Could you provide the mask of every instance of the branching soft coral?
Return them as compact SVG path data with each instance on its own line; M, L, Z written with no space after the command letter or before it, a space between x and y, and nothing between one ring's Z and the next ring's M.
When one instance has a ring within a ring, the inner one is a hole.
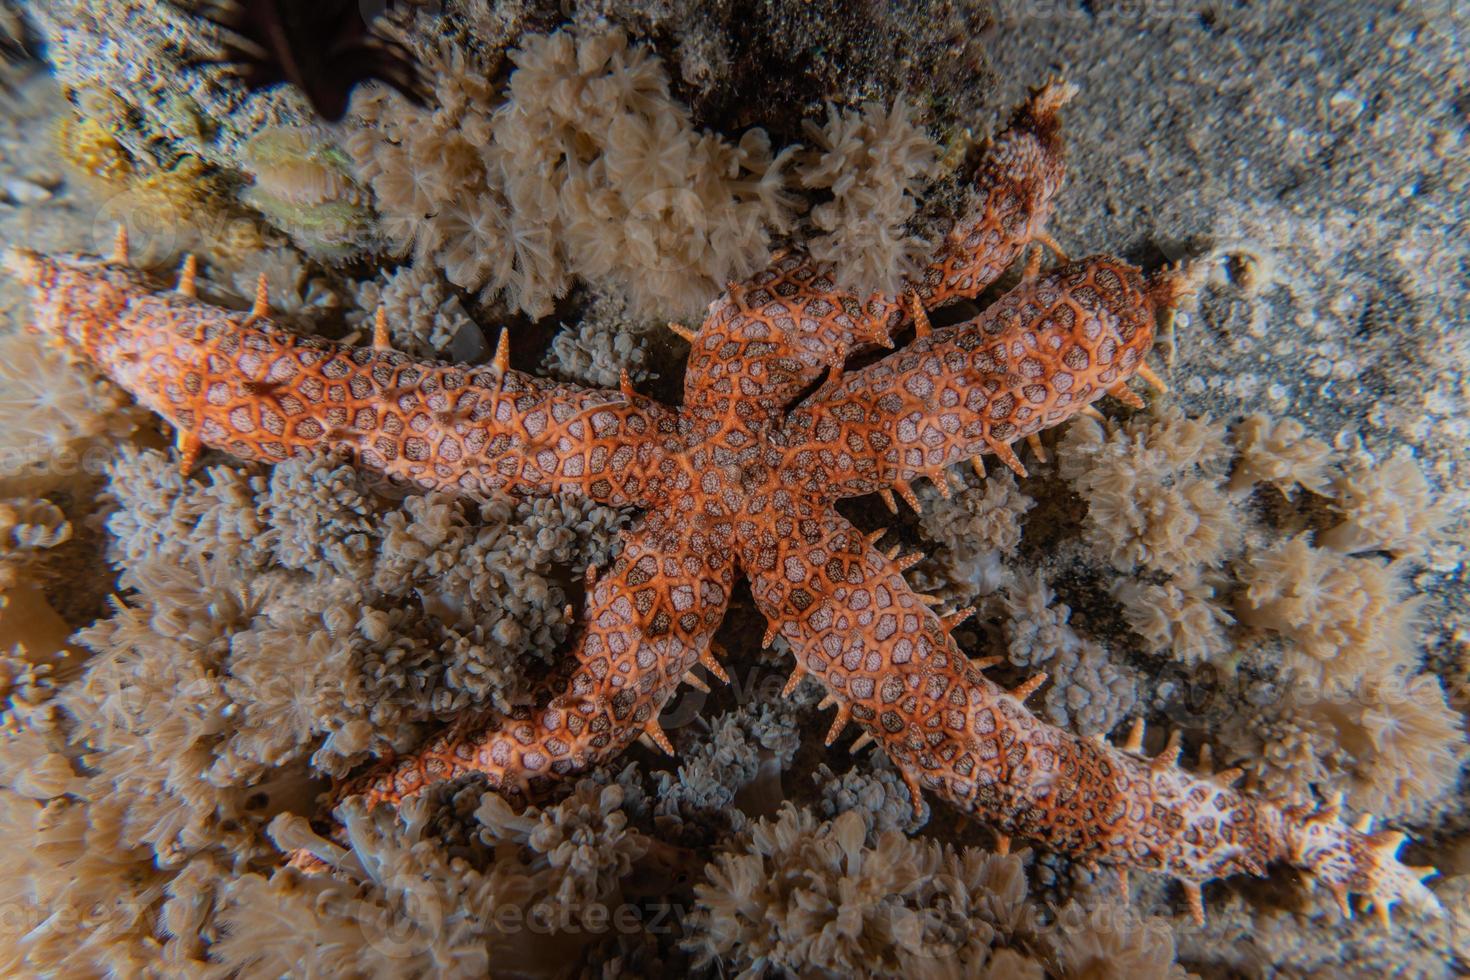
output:
M53 701L57 684L50 664L37 665L28 659L22 647L0 656L0 691L4 691L5 701L0 713L0 785L27 799L43 801L82 791L86 784L67 745L61 715Z
M384 612L371 607L360 593L335 580L316 587L310 605L291 598L290 593L306 586L297 576L282 577L280 599L273 598L248 625L231 635L222 692L231 700L233 723L210 768L209 778L226 786L266 778L275 767L302 760L324 735L325 739L310 760L322 770L339 773L369 750L384 751L413 732L412 722L429 713L434 694L443 683L442 674L432 670L435 654L428 632L410 610Z
M759 698L711 720L707 732L699 731L706 725L690 726L679 732L678 768L672 772L663 769L655 770L656 788L652 810L661 825L679 830L683 837L708 839L714 832L743 829L747 823L747 809L771 813L785 796L781 775L790 765L800 745L802 715L816 704L815 692L805 687L786 697Z
M1324 532L1319 539L1324 546L1347 552L1382 550L1398 556L1418 557L1424 554L1452 515L1450 507L1435 498L1409 447L1403 446L1382 463L1361 458L1333 483L1334 507L1344 515L1343 523Z
M910 839L895 831L882 834L874 847L867 847L865 820L851 810L826 823L788 804L775 820L757 821L746 840L718 855L695 890L703 906L691 917L688 943L700 966L725 956L741 969L740 978L756 978L768 972L833 972L852 975L981 976L995 946L1003 947L1028 924L1024 873L1019 859Z
M164 900L167 874L155 868L149 850L127 846L118 839L115 807L63 798L42 802L0 788L0 833L9 859L0 898L13 913L0 922L0 970L9 975L142 975L165 958L165 938L157 934L157 909Z
M900 775L892 767L878 763L871 767L853 768L837 776L826 764L820 765L812 777L822 795L821 813L829 819L847 812L855 812L863 819L868 831L868 842L873 845L885 832L896 831L911 835L926 823L930 815L930 809L926 803L923 812L916 813Z
M672 99L663 66L647 47L632 44L619 28L566 28L549 35L527 34L510 56L516 67L505 93L495 93L481 77L486 69L471 55L455 49L438 71L437 108L427 113L381 97L358 104L367 127L348 143L363 179L371 182L390 237L441 268L454 284L491 295L504 291L512 304L535 316L546 315L577 277L627 295L636 309L653 314L695 314L726 280L748 274L768 255L772 234L788 227L793 205L783 189L785 156L773 156L763 131L751 130L736 145L692 127L686 109Z
M746 979L779 973L814 975L1012 978L1051 975L1074 980L1182 977L1167 924L1123 911L1068 906L1044 929L1039 911L1029 903L1021 859L908 838L894 829L878 833L875 843L866 843L864 817L852 809L825 823L788 804L775 819L758 821L747 836L730 843L706 869L706 880L695 887L702 906L691 918L686 944L701 966L724 956Z
M621 787L583 782L561 803L516 814L499 796L486 792L473 816L476 836L455 855L427 831L427 807L422 799L396 815L383 810L369 814L353 803L344 808L349 847L346 851L316 836L301 818L282 816L270 826L282 849L305 846L320 849L344 870L306 879L282 869L269 878L248 874L228 884L220 920L226 934L211 947L211 957L231 969L261 974L307 972L335 975L482 977L494 962L496 974L527 976L563 975L576 961L582 949L613 927L612 913L620 909L626 880L655 842L627 828Z
M1217 599L1220 582L1206 574L1193 571L1158 584L1132 579L1119 579L1113 591L1123 605L1123 614L1130 627L1142 638L1147 651L1156 654L1167 654L1187 664L1222 659L1233 649L1227 629L1235 621Z
M1007 587L1001 598L1001 607L1007 614L1005 629L1007 655L1011 664L1020 667L1038 667L1061 653L1074 652L1081 646L1081 639L1069 625L1071 610L1067 604L1058 602L1052 590L1038 570Z
M259 480L259 512L264 526L262 540L284 567L312 572L317 576L334 573L350 578L364 578L372 573L375 555L375 504L358 470L341 457L317 456L286 461L272 470L268 480Z
M616 783L602 788L584 780L572 793L555 805L516 814L500 795L485 792L473 817L481 826L481 841L506 852L508 844L520 848L496 869L503 873L511 868L536 883L526 891L529 906L545 903L543 914L553 914L558 908L580 916L595 906L612 907L619 903L621 882L651 847L651 840L629 827L621 809L625 793Z
M57 709L50 671L9 655L4 660L7 696L0 718L0 844L9 858L6 873L0 884L0 901L11 913L0 918L0 971L7 975L141 975L165 963L180 971L203 966L197 934L167 933L162 923L182 923L186 888L173 889L169 872L156 865L153 852L127 840L128 801L116 794L108 773L88 774L89 764L67 740L63 713Z
M417 357L460 359L479 353L484 344L483 334L463 308L457 293L446 281L441 271L432 265L425 263L403 267L359 285L356 298L362 328L371 329L373 316L379 307L383 308L393 347Z
M254 298L261 277L265 276L274 317L297 328L309 329L315 316L333 310L339 302L337 295L326 286L323 279L311 275L308 266L294 249L283 246L248 252L236 265L231 276L231 291L246 305Z
M232 717L238 710L225 690L224 664L232 632L244 628L271 597L263 582L248 584L222 559L181 564L158 557L132 566L121 583L137 590L132 600L106 619L81 632L80 640L95 652L81 681L68 687L59 698L74 722L73 739L87 750L88 765L110 785L125 814L118 833L128 846L149 845L162 865L177 864L194 850L222 844L251 852L246 805L250 789L243 782L210 780L210 771L226 740L243 736Z
M1156 417L1140 416L1109 430L1085 416L1071 421L1059 445L1060 473L1087 502L1086 537L1095 550L1121 571L1132 571L1141 566L1173 575L1198 566L1217 567L1234 543L1236 525L1230 500L1221 490L1221 472L1228 457L1223 426L1205 419L1185 418L1177 408L1165 408Z
M461 503L416 496L391 509L328 456L295 459L257 477L243 467L213 466L201 480L184 479L162 453L124 450L110 468L110 558L123 569L118 585L129 592L113 614L81 633L94 654L82 682L67 688L63 701L99 778L111 781L127 815L122 830L126 843L151 845L161 864L177 864L199 847L222 846L244 857L261 852L260 820L246 809L253 794L268 783L281 792L304 784L307 758L320 770L340 775L371 752L383 754L419 737L419 723L486 701L507 705L526 683L520 665L527 652L550 652L564 636L563 597L552 566L573 561L585 540L604 554L621 515L612 509L549 499L519 504L502 497L483 503L472 524Z
M1398 676L1357 678L1335 689L1316 691L1298 687L1254 712L1247 712L1227 725L1222 737L1263 796L1295 804L1340 792L1354 809L1388 819L1425 819L1457 784L1466 753L1465 719L1448 705L1440 679L1426 672L1407 679Z
M279 869L270 878L245 873L224 885L218 915L222 935L210 948L211 957L230 972L264 976L298 973L326 976L483 976L488 973L496 907L515 883L451 859L433 838L426 837L423 807L406 812L403 823L384 813L371 818L356 812L348 824L361 880L348 884L334 876L301 877ZM281 847L311 837L302 820L281 817L270 828Z
M1295 419L1283 418L1273 421L1260 414L1253 414L1235 426L1231 436L1241 454L1229 483L1231 491L1240 491L1260 482L1270 482L1284 495L1290 494L1297 485L1317 494L1325 494L1329 483L1328 470L1332 462L1332 450L1325 442L1307 435L1305 427Z
M623 371L634 383L648 378L645 347L655 325L650 321L631 316L623 300L615 296L603 295L595 298L577 324L567 325L557 334L543 360L543 368L554 377L592 386L609 388L618 386Z
M1138 679L1131 670L1117 664L1098 643L1083 639L1078 647L1061 650L1053 662L1055 678L1044 694L1045 715L1052 723L1068 728L1082 735L1095 736L1111 731L1131 714L1138 699Z
M1335 725L1340 743L1358 759L1348 786L1348 800L1353 806L1370 813L1391 818L1419 814L1458 783L1461 765L1465 757L1465 719L1447 705L1443 688L1437 676L1423 673L1404 682L1394 677L1366 682L1356 689L1352 698L1327 698L1312 707L1312 711Z
M1072 611L1066 604L1055 602L1055 597L1039 571L1010 585L1002 595L1001 606L1008 614L1005 630L1007 656L1013 665L1031 668L1046 665L1052 680L1043 697L1047 719L1086 736L1109 731L1128 715L1137 701L1137 679L1131 671L1112 662L1105 650L1095 641L1078 635L1068 623Z
M46 347L41 336L18 332L0 335L0 483L10 492L40 492L95 478L109 454L112 441L131 432L141 416L123 391Z
M1291 640L1305 686L1294 696L1305 700L1292 712L1309 735L1325 724L1332 728L1334 744L1353 756L1352 777L1345 785L1351 804L1379 815L1401 816L1419 813L1457 782L1464 741L1464 719L1448 706L1439 680L1432 674L1411 675L1418 657L1414 625L1417 600L1406 596L1399 565L1311 547L1303 534L1252 556L1246 586L1236 608L1242 623L1279 632ZM1295 765L1314 769L1323 741L1314 735L1317 751L1308 750L1305 735L1296 738ZM1293 752L1285 742L1276 751Z
M1289 696L1257 710L1231 715L1221 733L1221 738L1250 780L1254 789L1264 797L1288 805L1310 804L1319 796L1326 797L1338 790L1346 790L1345 781L1356 760L1343 748L1334 726Z
M1000 559L1013 555L1020 541L1024 516L1034 505L1034 500L1019 489L1011 472L1004 470L989 474L983 481L964 476L962 487L947 498L932 490L923 490L920 528L926 540L938 546L920 572L937 580L935 585L946 598L962 605L995 591L1008 575ZM928 586L927 578L920 583Z
M587 561L604 561L622 517L615 509L564 499L517 502L500 496L475 507L435 496L411 496L388 509L356 471L329 457L294 458L261 477L242 467L210 466L203 479L184 479L162 453L125 450L110 470L110 557L127 572L162 562L192 570L199 555L227 562L240 574L240 587L281 593L230 638L230 686L237 694L240 728L229 755L275 766L308 750L313 739L329 736L314 762L332 772L414 735L407 719L446 716L480 701L508 707L525 685L522 667L528 654L548 655L565 637L565 591L556 568L569 563L579 575ZM315 597L309 604L285 595L304 588Z
M380 525L383 542L374 576L377 587L391 593L416 592L424 608L468 643L485 647L479 669L488 672L521 662L529 653L546 656L566 637L565 590L554 570L558 565L569 564L572 575L581 575L588 564L605 563L623 516L615 509L568 497L519 501L503 496L493 497L474 509L460 500L434 495L406 498L401 508L385 515ZM468 690L506 706L504 695L467 676ZM474 674L473 660L464 666Z
M66 542L72 536L72 527L62 510L48 500L37 498L0 499L0 592L18 586L24 572L33 565L44 552Z
M244 468L222 465L205 467L199 478L186 479L164 454L155 450L140 450L125 444L105 469L108 479L103 494L110 537L106 553L112 564L126 568L153 556L179 562L198 557L220 556L243 567L263 565L266 557L259 545L264 526L257 513L251 477Z
M1144 919L1127 907L1101 907L1087 910L1074 901L1059 910L1051 934L1055 940L1048 961L1055 975L1063 980L1183 980L1193 975L1175 962L1175 941L1167 919Z
M934 243L910 227L918 212L920 195L940 172L940 150L913 118L913 108L900 98L888 110L872 102L855 111L828 106L828 119L822 127L808 120L803 127L816 150L807 154L797 167L803 187L830 189L831 200L813 207L809 219L817 234L809 238L808 246L814 259L833 265L840 287L892 293L904 277L913 277L932 251Z
M1408 663L1415 656L1413 621L1416 602L1407 597L1397 567L1374 559L1345 557L1336 552L1312 547L1302 534L1253 555L1244 566L1247 586L1237 600L1236 615L1243 624L1277 631L1291 639L1299 655L1295 662L1311 676L1352 683L1364 675L1381 677Z

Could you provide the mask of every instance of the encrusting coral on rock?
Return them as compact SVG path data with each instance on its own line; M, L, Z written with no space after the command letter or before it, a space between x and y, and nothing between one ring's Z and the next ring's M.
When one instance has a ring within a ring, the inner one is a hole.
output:
M370 250L376 243L376 219L367 193L353 178L350 158L326 134L305 126L277 126L259 130L244 146L244 163L253 177L253 185L240 194L242 202L258 211L312 255L328 259L345 259Z

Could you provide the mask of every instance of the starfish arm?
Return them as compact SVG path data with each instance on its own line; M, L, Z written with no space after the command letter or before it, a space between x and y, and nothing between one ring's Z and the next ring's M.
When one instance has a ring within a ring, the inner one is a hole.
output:
M1138 369L1152 344L1157 307L1171 299L1174 280L1164 273L1157 281L1147 280L1132 266L1109 256L1094 256L1019 284L976 319L938 331L818 392L790 415L779 438L790 458L791 477L836 498L857 495L904 484L922 474L936 479L948 465L989 451L1015 462L1010 443L1063 421L1110 391L1118 390Z
M693 339L685 376L685 405L697 412L729 413L738 402L753 405L768 417L780 411L827 370L837 371L852 349L889 343L889 332L900 323L899 306L875 294L868 303L837 289L827 268L801 253L789 251L776 256L770 265L743 283L732 283L724 295L712 304L703 324Z
M521 709L508 716L491 710L463 718L412 754L378 765L340 787L336 800L362 795L370 808L382 804L396 805L441 780L482 772L489 785L514 800L529 800L566 775L618 755L643 733L667 749L668 742L657 722L661 711L695 665L708 657L710 642L725 612L735 573L731 545L709 533L651 512L623 536L623 550L613 566L598 579L586 598L582 631L570 656L570 668L555 676L535 701L542 707ZM300 853L293 859L302 867L315 866L310 854Z
M875 549L842 518L815 501L795 505L793 516L805 530L800 535L751 541L743 556L757 604L792 646L798 669L824 684L843 719L851 718L885 751L914 791L926 790L1008 835L1029 837L1079 860L1171 874L1192 885L1236 873L1263 874L1273 860L1290 862L1330 887L1365 894L1375 903L1405 902L1433 910L1436 899L1394 855L1401 837L1363 834L1336 820L1336 812L1277 808L1177 766L1177 744L1152 760L1058 729L1033 716L1021 702L1036 686L1024 684L1011 693L990 682L960 651L940 618L908 587L897 564Z
M58 260L15 251L10 262L36 287L36 327L82 352L137 399L175 425L187 460L204 447L221 449L243 459L273 462L306 452L346 448L362 468L425 488L480 494L498 489L520 494L580 493L611 504L648 504L659 497L657 468L678 425L674 411L628 394L554 383L496 364L473 368L415 361L400 353L298 337L254 312L248 315L208 305L185 293L157 291L142 275L120 264Z
M692 345L686 376L685 404L700 410L728 411L736 401L752 401L770 414L784 408L829 369L837 375L850 351L874 345L891 346L890 336L912 314L911 295L924 307L935 307L958 298L974 298L1005 271L1028 244L1042 234L1064 171L1056 112L1075 90L1056 82L1042 88L1015 112L1009 126L990 143L976 166L966 209L954 222L918 278L906 282L896 296L875 293L866 299L837 290L828 268L799 252L784 251L766 268L744 283L734 284L712 306Z
M1075 96L1076 87L1053 80L1037 90L1013 114L1007 127L988 144L975 169L970 205L942 241L921 275L909 285L924 307L933 308L955 300L975 298L996 280L1032 241L1051 241L1044 228L1054 209L1053 200L1065 177L1064 150L1057 111Z

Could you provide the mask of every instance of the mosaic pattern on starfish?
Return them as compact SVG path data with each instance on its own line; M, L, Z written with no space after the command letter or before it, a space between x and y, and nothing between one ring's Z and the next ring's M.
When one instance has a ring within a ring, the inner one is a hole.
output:
M1025 475L1012 445L1091 407L1106 394L1137 403L1125 384L1134 374L1156 381L1145 365L1157 322L1187 286L1180 272L1146 274L1115 257L1096 255L1042 272L1034 250L1021 282L974 320L934 331L925 312L957 298L976 298L1031 247L1056 248L1044 230L1064 173L1057 112L1072 90L1052 83L1023 104L977 166L969 211L957 220L927 268L898 295L848 296L835 291L829 272L793 249L716 301L692 341L683 406L665 407L631 390L601 391L554 383L510 369L504 334L493 364L474 368L417 362L388 349L381 318L373 347L355 348L294 336L273 325L263 287L250 313L229 312L197 301L192 260L169 292L128 266L125 237L108 260L9 251L6 266L35 290L36 327L87 358L177 428L185 470L204 445L266 463L338 447L364 468L420 487L465 493L570 494L643 508L613 564L590 585L572 650L533 708L467 715L413 754L368 770L336 793L394 805L438 781L477 771L506 796L525 800L566 775L617 755L638 737L669 748L657 717L697 663L723 678L711 644L738 574L749 578L757 605L795 652L794 682L808 675L823 684L836 711L828 743L854 723L894 761L918 802L926 790L1009 836L1020 835L1089 863L1177 876L1197 917L1202 882L1235 873L1263 874L1274 860L1293 864L1340 897L1358 892L1384 915L1394 903L1437 909L1417 870L1396 861L1400 835L1342 824L1337 806L1280 808L1231 789L1234 773L1194 775L1177 766L1177 740L1155 759L1141 758L1141 726L1119 748L1044 724L1023 706L1045 675L1007 692L989 681L949 635L966 610L942 616L902 578L912 560L881 552L832 508L838 498L877 492L915 502L910 481L927 476L943 489L947 467L988 453ZM916 340L858 371L843 370L849 354L884 345L910 325ZM334 855L297 852L292 862L309 869Z

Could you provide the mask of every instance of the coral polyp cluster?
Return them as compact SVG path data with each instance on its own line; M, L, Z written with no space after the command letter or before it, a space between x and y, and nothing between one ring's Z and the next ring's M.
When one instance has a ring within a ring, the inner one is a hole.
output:
M570 774L615 757L640 737L671 750L658 717L697 666L724 677L712 639L742 573L769 628L795 655L788 693L807 676L821 683L834 710L829 745L854 723L897 769L917 810L926 791L995 828L1091 864L1166 873L1180 880L1197 919L1203 882L1289 863L1340 899L1357 892L1383 916L1398 902L1428 913L1439 907L1416 870L1396 860L1402 834L1343 822L1338 804L1278 806L1232 788L1238 772L1192 775L1178 766L1179 741L1145 759L1140 723L1118 747L1046 724L1024 707L1045 673L1004 690L962 653L951 634L970 609L941 614L902 577L915 559L884 551L834 510L835 501L876 492L920 505L913 484L922 476L944 490L950 465L989 455L1024 477L1014 445L1093 407L1106 394L1138 406L1130 378L1158 379L1146 364L1157 322L1190 286L1187 275L1169 268L1150 274L1107 254L1041 268L1042 246L1059 251L1044 230L1064 174L1058 112L1074 90L1053 82L1028 99L978 162L970 201L921 270L894 292L859 296L838 289L828 268L797 249L780 250L762 271L727 288L692 335L682 407L666 407L624 384L612 391L555 383L512 369L505 333L492 364L477 368L416 361L389 348L387 322L379 316L372 347L352 347L290 334L274 324L264 287L250 312L231 312L200 302L192 259L173 290L159 290L130 266L125 234L110 259L54 258L12 248L6 266L34 290L35 326L84 356L175 427L185 472L205 446L271 464L330 450L345 453L356 468L423 488L466 495L559 493L643 509L608 566L591 572L570 655L523 706L471 710L416 750L344 781L334 799L399 805L448 780L474 773L509 801L530 802ZM1031 249L1020 283L972 320L934 329L927 310L979 295ZM292 863L315 871L344 857L332 840L300 839ZM1136 541L1116 558L1178 570L1170 531L1162 548ZM888 346L911 327L914 341L864 367L848 370L848 355ZM1185 506L1202 506L1185 481Z

